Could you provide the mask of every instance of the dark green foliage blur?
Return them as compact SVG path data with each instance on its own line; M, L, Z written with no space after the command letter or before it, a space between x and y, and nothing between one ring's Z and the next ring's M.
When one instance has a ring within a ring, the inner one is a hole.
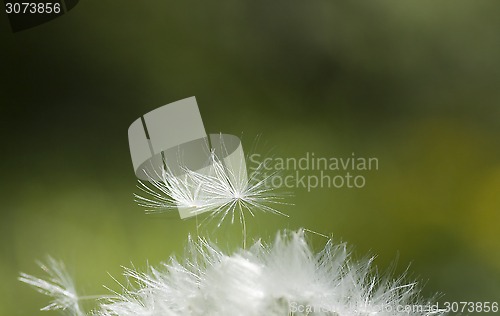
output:
M425 282L424 295L442 292L441 301L500 301L500 18L500 2L496 1L175 1L81 1L71 12L46 24L13 35L6 16L1 14L0 84L1 173L0 240L0 315L35 315L49 300L16 280L20 271L42 275L35 262L48 254L65 262L82 294L107 294L102 284L118 289L108 272L120 280L121 265L141 268L167 260L171 254L181 256L188 233L196 234L195 220L180 221L173 216L147 214L132 201L136 183L128 150L127 129L132 121L158 106L196 95L207 133L231 133L242 137L245 150L282 157L301 157L308 151L324 157L378 157L379 171L366 172L366 186L361 189L295 189L289 205L279 208L291 218L257 213L255 218L248 217L249 238L271 239L279 229L304 227L350 243L358 257L376 253L380 272L389 269L397 260L396 273L404 272L410 263L411 276ZM209 225L202 228L202 234L213 235L222 249L234 249L241 241L241 226L227 222L219 232ZM312 234L311 240L318 250L326 240Z

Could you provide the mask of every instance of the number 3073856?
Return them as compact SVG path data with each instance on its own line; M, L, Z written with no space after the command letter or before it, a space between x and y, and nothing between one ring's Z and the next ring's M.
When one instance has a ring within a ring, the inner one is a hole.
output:
M61 4L56 2L51 4L50 2L44 3L18 2L10 3L9 2L5 4L6 12L8 14L56 14L61 13Z

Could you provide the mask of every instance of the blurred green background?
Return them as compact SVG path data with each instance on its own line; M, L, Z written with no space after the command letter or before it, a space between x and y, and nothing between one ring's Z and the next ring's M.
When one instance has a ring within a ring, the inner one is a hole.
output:
M345 157L351 155L379 158L379 170L365 173L367 181L365 189L338 189L294 190L293 205L280 208L291 218L262 215L248 220L249 235L270 240L279 229L305 227L351 243L358 258L368 253L377 254L376 263L383 272L397 259L397 272L403 272L409 264L412 275L425 283L424 294L443 293L442 301L500 301L500 5L499 1L211 1L83 1L67 14L42 26L12 34L5 14L0 18L1 40L1 80L0 108L2 137L0 227L0 315L34 315L49 300L16 280L20 271L40 275L35 261L49 254L64 261L84 294L107 294L102 284L117 288L108 274L120 276L121 265L143 267L165 261L172 253L181 256L187 234L195 232L195 221L182 221L163 215L148 216L132 201L136 183L128 149L127 126L139 116L157 107L190 96L196 96L207 132L241 135L248 153L257 135L261 134L257 152L283 157L301 157L308 151L320 156ZM215 233L222 248L233 248L240 228L236 225ZM325 239L311 236L314 246L319 249Z

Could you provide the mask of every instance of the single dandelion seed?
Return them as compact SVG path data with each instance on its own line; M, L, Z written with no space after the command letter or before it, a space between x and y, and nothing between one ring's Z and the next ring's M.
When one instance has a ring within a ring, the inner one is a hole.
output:
M135 198L139 205L145 207L148 212L159 212L180 209L187 210L196 216L207 211L208 215L199 225L218 219L217 227L221 226L226 219L230 218L230 222L234 223L236 219L242 225L244 244L246 244L246 224L245 213L254 216L256 211L286 216L283 212L277 210L276 206L289 204L283 201L285 193L277 193L277 188L272 186L272 178L277 173L267 171L268 167L265 162L261 163L247 176L246 164L243 156L235 161L229 161L222 159L212 149L207 166L202 172L191 170L182 166L183 175L176 175L166 166L162 167L161 172L150 176L149 184L139 180L139 189L144 192L146 196L135 194Z
M38 291L53 298L53 301L48 305L42 308L43 311L54 310L61 310L66 311L76 316L85 315L82 311L79 304L80 299L76 292L73 282L67 272L63 263L48 256L47 264L39 262L38 263L42 270L47 274L48 278L44 279L38 278L27 274L21 273L19 280L32 286Z

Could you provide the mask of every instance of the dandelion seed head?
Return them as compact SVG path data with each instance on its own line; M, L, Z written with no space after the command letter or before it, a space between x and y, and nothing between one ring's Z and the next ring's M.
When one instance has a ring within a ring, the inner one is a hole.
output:
M91 315L98 316L148 316L152 315L199 316L203 315L232 316L251 316L264 315L275 316L306 315L294 309L307 306L314 311L307 315L368 316L445 316L444 310L430 310L398 311L398 306L430 306L431 301L420 299L420 288L416 282L405 282L406 277L380 276L373 266L373 259L354 261L346 244L328 241L322 251L315 253L310 247L303 230L293 232L279 232L271 245L258 240L248 249L241 248L232 253L225 253L204 238L189 238L185 256L180 259L172 258L158 268L150 266L145 273L132 268L126 268L124 274L129 280L120 292L111 298L98 300L98 307ZM43 293L57 297L68 289L60 287L60 291L53 291L51 282L25 275L22 281L41 289Z

